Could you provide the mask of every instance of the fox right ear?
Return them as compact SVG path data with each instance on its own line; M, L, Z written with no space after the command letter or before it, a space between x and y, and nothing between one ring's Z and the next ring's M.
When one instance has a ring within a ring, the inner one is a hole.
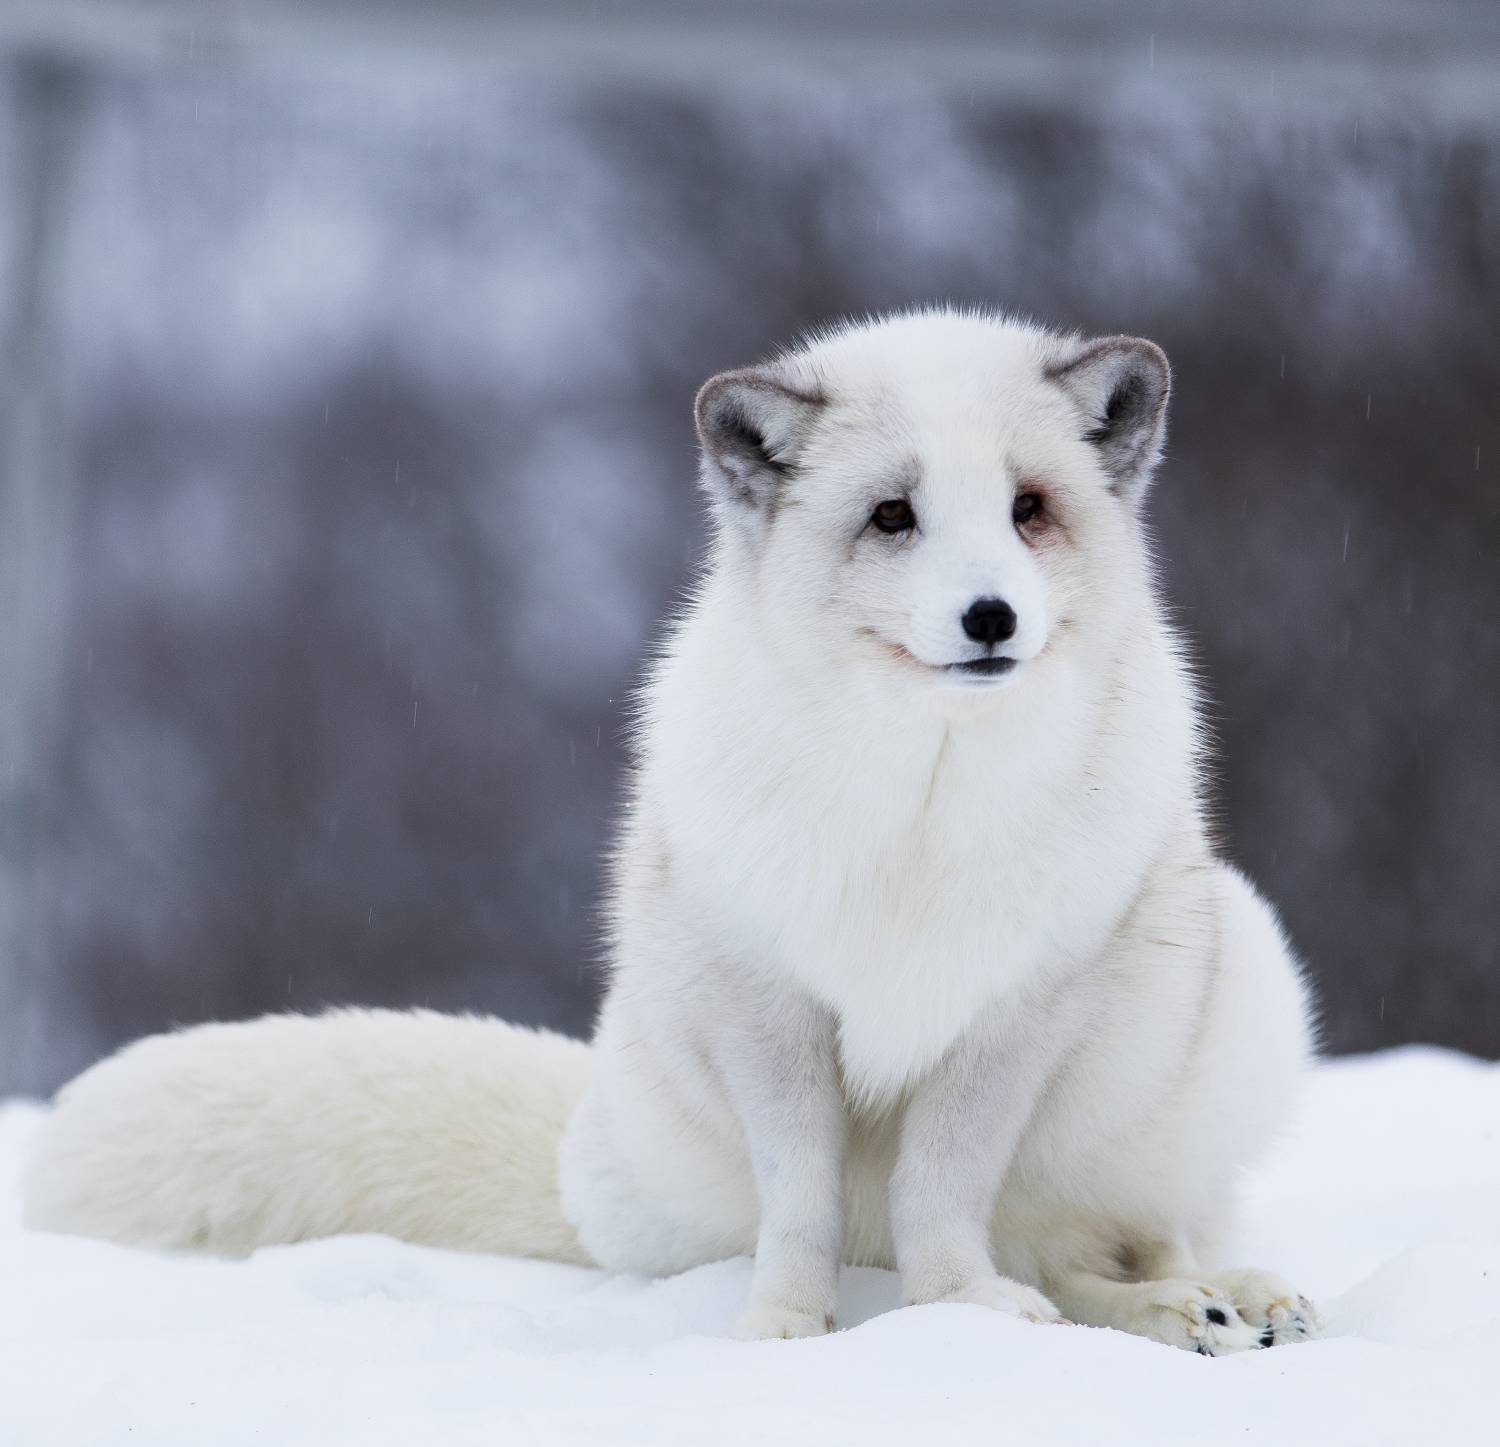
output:
M1067 354L1046 369L1045 376L1068 391L1082 411L1087 429L1082 436L1096 448L1112 490L1135 506L1143 497L1162 452L1171 375L1166 356L1156 344L1139 337L1112 336L1070 348Z
M795 469L797 457L823 404L822 398L800 391L783 381L773 366L734 370L713 376L699 391L695 405L696 424L702 450L702 482L718 509L748 515L774 513Z

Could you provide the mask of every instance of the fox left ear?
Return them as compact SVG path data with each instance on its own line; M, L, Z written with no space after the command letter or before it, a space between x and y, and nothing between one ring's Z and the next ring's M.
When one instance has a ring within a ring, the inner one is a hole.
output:
M722 373L705 382L697 397L695 415L702 452L702 482L720 515L744 521L763 520L774 513L791 478L800 451L824 401L792 385L774 364Z
M1084 438L1096 447L1113 491L1133 505L1141 501L1161 455L1170 387L1170 368L1163 350L1148 339L1116 336L1085 343L1048 367L1044 375L1064 388L1077 402L1086 420Z

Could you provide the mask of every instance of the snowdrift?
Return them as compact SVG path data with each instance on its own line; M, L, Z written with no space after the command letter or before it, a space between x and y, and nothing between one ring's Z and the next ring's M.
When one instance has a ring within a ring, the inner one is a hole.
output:
M0 1109L0 1444L68 1444L361 1444L717 1444L1134 1443L1297 1441L1320 1444L1491 1440L1500 1416L1500 1068L1436 1050L1409 1049L1324 1065L1316 1072L1297 1126L1247 1186L1236 1259L1284 1272L1318 1300L1330 1325L1324 1341L1213 1360L1100 1329L1032 1326L969 1306L897 1310L897 1285L887 1273L853 1269L844 1276L841 1332L817 1341L744 1344L723 1339L747 1289L748 1261L728 1261L664 1281L607 1277L588 1269L432 1251L365 1236L266 1250L243 1262L168 1257L20 1230L14 1180L41 1109L20 1103Z

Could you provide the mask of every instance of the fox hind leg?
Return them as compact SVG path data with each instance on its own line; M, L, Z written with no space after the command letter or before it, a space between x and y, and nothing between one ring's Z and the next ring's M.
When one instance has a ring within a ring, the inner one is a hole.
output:
M1162 1246L1131 1254L1132 1278L1123 1280L1086 1267L1063 1272L1047 1280L1048 1290L1066 1316L1082 1324L1110 1327L1206 1355L1214 1356L1316 1338L1322 1325L1315 1307L1289 1284L1273 1274L1252 1269L1205 1273L1198 1271L1190 1253L1178 1246Z

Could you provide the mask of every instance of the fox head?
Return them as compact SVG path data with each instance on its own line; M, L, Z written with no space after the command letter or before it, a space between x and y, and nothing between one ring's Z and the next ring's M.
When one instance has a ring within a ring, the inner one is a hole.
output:
M1120 336L1086 340L995 317L927 312L850 326L814 338L762 365L720 374L703 385L696 404L703 482L715 514L717 561L752 591L765 646L808 668L871 672L919 691L992 693L1023 684L1030 671L1119 625L1109 614L1118 573L1141 568L1141 507L1162 448L1170 378L1165 354L1149 340Z

